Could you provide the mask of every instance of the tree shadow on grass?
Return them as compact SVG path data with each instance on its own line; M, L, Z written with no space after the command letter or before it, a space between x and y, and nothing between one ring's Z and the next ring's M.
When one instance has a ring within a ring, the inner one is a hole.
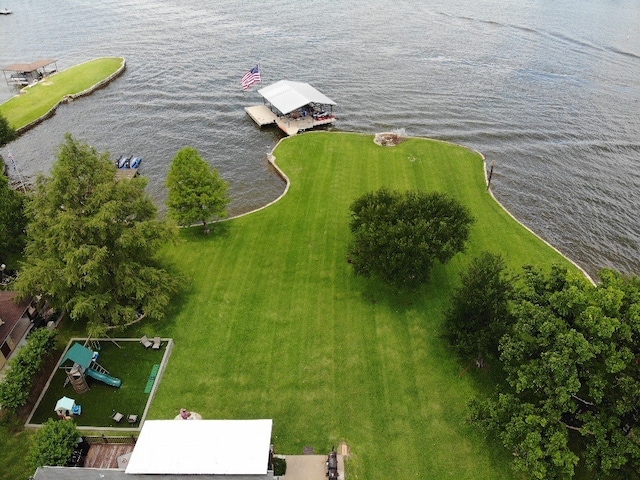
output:
M201 225L183 228L180 229L180 238L191 243L203 243L227 237L230 231L230 222L226 221L221 221L208 224L209 229L209 233L206 233L203 226Z
M360 289L362 297L366 302L375 305L382 305L397 312L402 313L420 306L427 302L436 305L441 305L440 309L444 308L449 297L448 287L450 282L444 280L450 275L444 265L435 265L428 283L412 288L405 288L392 285L374 277L370 278L357 277L355 289ZM355 276L355 272L350 273Z

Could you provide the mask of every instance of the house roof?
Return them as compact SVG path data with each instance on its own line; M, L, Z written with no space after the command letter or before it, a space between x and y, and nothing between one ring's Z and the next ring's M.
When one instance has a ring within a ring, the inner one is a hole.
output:
M144 424L126 469L126 474L173 474L177 475L194 474L204 475L209 474L225 475L266 475L268 467L272 425L272 419L253 420L148 420Z
M136 475L126 474L124 470L112 469L78 468L70 467L62 467L47 466L38 468L33 477L34 480L221 480L221 476L217 475L199 475L196 477L189 475L150 475L142 474ZM222 480L275 480L274 477L270 472L263 475L225 475Z
M28 306L28 302L17 302L18 293L11 291L0 291L0 344L2 344L20 318L22 317Z
M263 97L283 114L287 114L295 110L311 103L327 105L337 105L334 101L307 83L298 82L282 80L258 90L258 93Z

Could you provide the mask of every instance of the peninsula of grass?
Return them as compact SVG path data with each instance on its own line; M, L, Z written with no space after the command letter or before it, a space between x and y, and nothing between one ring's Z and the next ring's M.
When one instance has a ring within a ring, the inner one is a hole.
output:
M509 455L498 441L487 439L479 428L467 424L467 403L472 397L491 391L491 369L482 372L455 358L442 337L443 311L469 260L484 249L501 254L514 270L527 263L544 267L570 262L517 222L487 192L481 155L466 148L428 139L411 139L395 147L378 147L369 134L307 133L283 141L274 152L278 164L291 180L289 192L274 205L244 217L217 224L207 236L198 228L184 230L179 241L161 252L185 283L183 293L176 299L166 322L144 326L174 340L176 344L148 418L171 419L181 407L200 412L205 419L274 418L273 440L277 454L301 454L304 446L314 446L316 453L325 453L343 441L352 449L347 466L347 478L379 479L398 478L491 480L512 478ZM349 239L349 206L357 196L380 187L447 192L469 207L476 219L466 254L458 254L448 265L435 267L430 283L415 293L399 292L376 281L356 277L345 258Z
M67 69L45 78L36 84L23 89L21 94L13 97L0 106L0 112L14 129L20 132L46 118L52 114L60 103L67 98L73 98L88 93L102 86L120 74L125 69L125 59L120 57L108 57L95 59Z

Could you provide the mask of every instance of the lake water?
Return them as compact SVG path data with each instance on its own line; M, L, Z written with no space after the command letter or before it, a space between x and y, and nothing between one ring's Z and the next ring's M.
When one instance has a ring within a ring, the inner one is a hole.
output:
M23 176L31 178L39 171L48 172L66 132L116 156L127 152L144 158L142 173L149 179L149 191L162 210L166 196L164 181L172 158L181 147L192 145L231 182L232 213L244 212L269 202L280 194L284 186L266 162L266 155L281 136L275 129L257 129L242 107L262 101L255 91L243 93L239 85L242 74L259 62L265 85L283 79L309 82L339 103L337 129L372 133L403 128L408 134L452 141L478 150L496 164L492 185L496 197L519 219L591 273L608 266L629 273L640 273L640 4L635 0L503 0L343 1L119 0L7 0L0 6L14 11L13 15L0 17L0 65L57 57L60 70L99 56L125 56L127 72L106 88L61 108L54 116L0 151L4 155L11 151ZM15 93L0 80L0 102Z

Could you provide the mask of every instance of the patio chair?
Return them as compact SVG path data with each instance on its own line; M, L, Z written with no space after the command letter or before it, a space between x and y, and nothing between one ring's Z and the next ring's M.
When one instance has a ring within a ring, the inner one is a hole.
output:
M141 342L145 348L148 348L152 346L153 344L145 334L140 340L140 344Z
M138 415L134 414L130 414L127 418L128 423L132 425L138 422Z
M114 412L111 417L116 423L120 423L124 417L125 416L121 413L114 410L113 412Z
M153 340L152 349L156 349L156 350L160 349L161 345L162 345L160 337L155 336Z

